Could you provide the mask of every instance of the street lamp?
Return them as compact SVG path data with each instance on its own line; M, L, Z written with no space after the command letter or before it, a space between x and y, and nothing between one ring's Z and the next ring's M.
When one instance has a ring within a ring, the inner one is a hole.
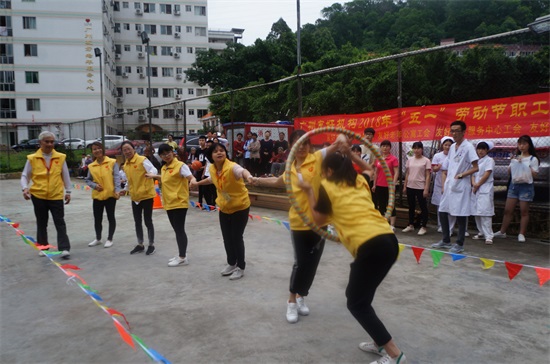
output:
M95 56L99 58L100 74L100 94L101 114L101 118L100 122L101 134L102 144L105 145L105 131L104 116L103 85L103 81L102 60L101 58L102 54L100 48L95 48L94 50Z
M148 110L149 132L149 137L151 145L153 144L152 135L152 121L151 98L151 92L152 94L151 85L151 80L150 57L150 53L149 42L150 40L146 31L142 31L141 36L142 44L146 44L147 62L148 89Z

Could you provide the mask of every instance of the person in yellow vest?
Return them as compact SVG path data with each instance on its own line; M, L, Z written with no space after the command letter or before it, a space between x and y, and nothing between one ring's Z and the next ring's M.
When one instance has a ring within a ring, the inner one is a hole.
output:
M147 173L156 174L159 172L148 159L135 153L134 147L131 141L124 141L121 146L121 149L126 161L123 168L127 181L125 188L121 190L119 195L124 196L129 190L131 201L132 209L135 225L136 234L138 242L136 246L129 254L135 254L145 251L142 221L142 216L148 232L148 247L145 255L150 255L155 252L154 239L154 227L152 219L153 203L156 192L153 180L145 177Z
M310 311L305 302L305 298L309 293L324 249L325 239L312 230L302 221L295 208L291 206L289 213L289 219L292 245L294 250L294 262L290 278L289 295L287 306L286 318L289 323L295 323L299 320L299 316L308 316ZM307 139L297 151L291 170L291 181L296 200L301 210L307 214L310 220L313 220L309 210L307 195L298 185L300 178L310 183L316 196L321 182L321 164L325 156L337 150L339 143L335 143L314 153L311 153L311 143ZM285 187L285 174L278 177L255 178L254 185L269 187ZM302 130L295 130L290 136L290 142L292 147L306 132Z
M105 209L109 223L107 239L104 244L104 248L110 248L113 244L113 237L116 227L115 211L116 203L119 197L120 188L120 177L118 165L114 159L105 156L105 150L103 144L99 142L95 142L91 144L92 153L94 160L88 167L88 173L85 180L87 184L92 190L94 225L96 238L87 245L90 247L101 245L103 212Z
M168 134L167 136L168 140L166 143L167 144L170 146L175 153L178 149L178 144L173 140L173 136L172 134ZM158 155L158 152L157 153Z
M57 245L63 259L70 259L70 243L67 233L66 224L64 218L64 202L69 205L71 198L71 184L69 172L66 162L66 155L54 150L55 135L51 132L45 131L39 134L40 149L36 153L28 155L26 163L20 180L24 199L27 200L31 199L34 207L34 211L37 222L37 244L45 246L49 245L47 230L49 212L51 212L57 234ZM42 250L40 256L45 256ZM32 186L28 186L32 180Z
M326 157L322 164L323 179L317 197L311 185L303 180L299 185L307 192L311 214L316 224L321 227L330 218L342 243L355 258L351 266L349 282L346 290L347 306L352 314L375 342L362 342L359 346L361 350L383 356L370 364L404 364L408 361L372 308L372 302L377 288L383 280L396 260L399 251L397 238L387 221L374 206L370 189L366 178L355 171L352 162L362 165L367 163L348 149L340 149L345 155L333 154Z
M196 180L189 168L183 161L179 161L176 157L171 146L168 143L159 145L158 153L164 162L160 176L156 174L147 173L146 177L162 181L161 185L163 206L166 211L171 225L174 230L178 247L178 255L168 261L168 266L172 267L189 264L186 253L188 242L187 235L185 229L185 222L189 204L189 182L196 183Z
M217 191L216 203L219 208L219 220L227 258L227 266L220 272L222 276L229 276L230 280L236 280L243 277L246 265L245 260L245 249L243 236L249 215L250 200L244 180L250 183L254 180L249 171L229 160L227 150L223 144L215 143L207 151L206 156L211 163L210 168L210 176L200 182L192 183L191 187L203 185L214 184Z

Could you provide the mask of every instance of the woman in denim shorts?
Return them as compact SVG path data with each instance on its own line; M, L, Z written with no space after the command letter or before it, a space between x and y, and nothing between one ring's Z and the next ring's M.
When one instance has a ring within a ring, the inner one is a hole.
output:
M506 238L506 231L512 219L515 207L519 199L521 217L520 224L520 232L518 236L518 242L525 242L525 234L529 219L529 202L533 201L534 195L534 185L533 180L536 176L539 170L539 162L532 139L527 135L523 135L518 139L516 156L512 158L508 170L511 175L511 182L508 191L503 220L500 230L494 233L494 238Z

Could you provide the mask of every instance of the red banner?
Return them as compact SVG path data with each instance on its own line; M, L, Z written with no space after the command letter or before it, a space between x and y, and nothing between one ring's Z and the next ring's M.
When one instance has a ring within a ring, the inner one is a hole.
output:
M451 121L460 120L467 124L466 138L473 139L514 138L526 134L533 136L549 136L549 125L550 93L537 94L462 103L403 108L363 114L318 116L295 119L295 129L302 129L308 131L321 127L331 126L344 128L362 135L365 128L372 127L376 132L373 142L380 142L387 139L393 142L402 141L406 142L428 140L437 140L448 134ZM321 144L326 141L331 142L336 138L336 134L318 134L311 139L314 144Z

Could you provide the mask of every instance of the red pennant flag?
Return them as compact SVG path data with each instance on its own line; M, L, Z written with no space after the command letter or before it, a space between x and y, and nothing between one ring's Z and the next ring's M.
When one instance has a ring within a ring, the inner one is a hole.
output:
M69 264L64 264L59 267L63 269L65 269L80 270L82 269L77 266Z
M123 340L131 347L135 350L135 346L131 336L126 330L118 321L114 320L113 319L114 324Z
M414 254L416 258L418 265L420 262L420 258L422 254L425 249L424 248L416 247L412 246L414 247L411 247Z
M506 262L505 261L505 265L508 271L509 279L511 280L520 272L523 267L523 265L514 263Z
M123 317L128 327L129 329L130 327L130 325L126 318L123 314L116 310L111 308L107 308L106 311L112 316L117 315Z
M74 277L79 279L84 285L88 285L79 275L71 271L65 271L65 274L71 277Z
M11 224L13 228L18 228L19 227L19 223L17 222L15 222Z
M535 267L535 270L539 279L539 283L541 287L542 286L549 280L550 280L550 270L549 268L545 268Z

